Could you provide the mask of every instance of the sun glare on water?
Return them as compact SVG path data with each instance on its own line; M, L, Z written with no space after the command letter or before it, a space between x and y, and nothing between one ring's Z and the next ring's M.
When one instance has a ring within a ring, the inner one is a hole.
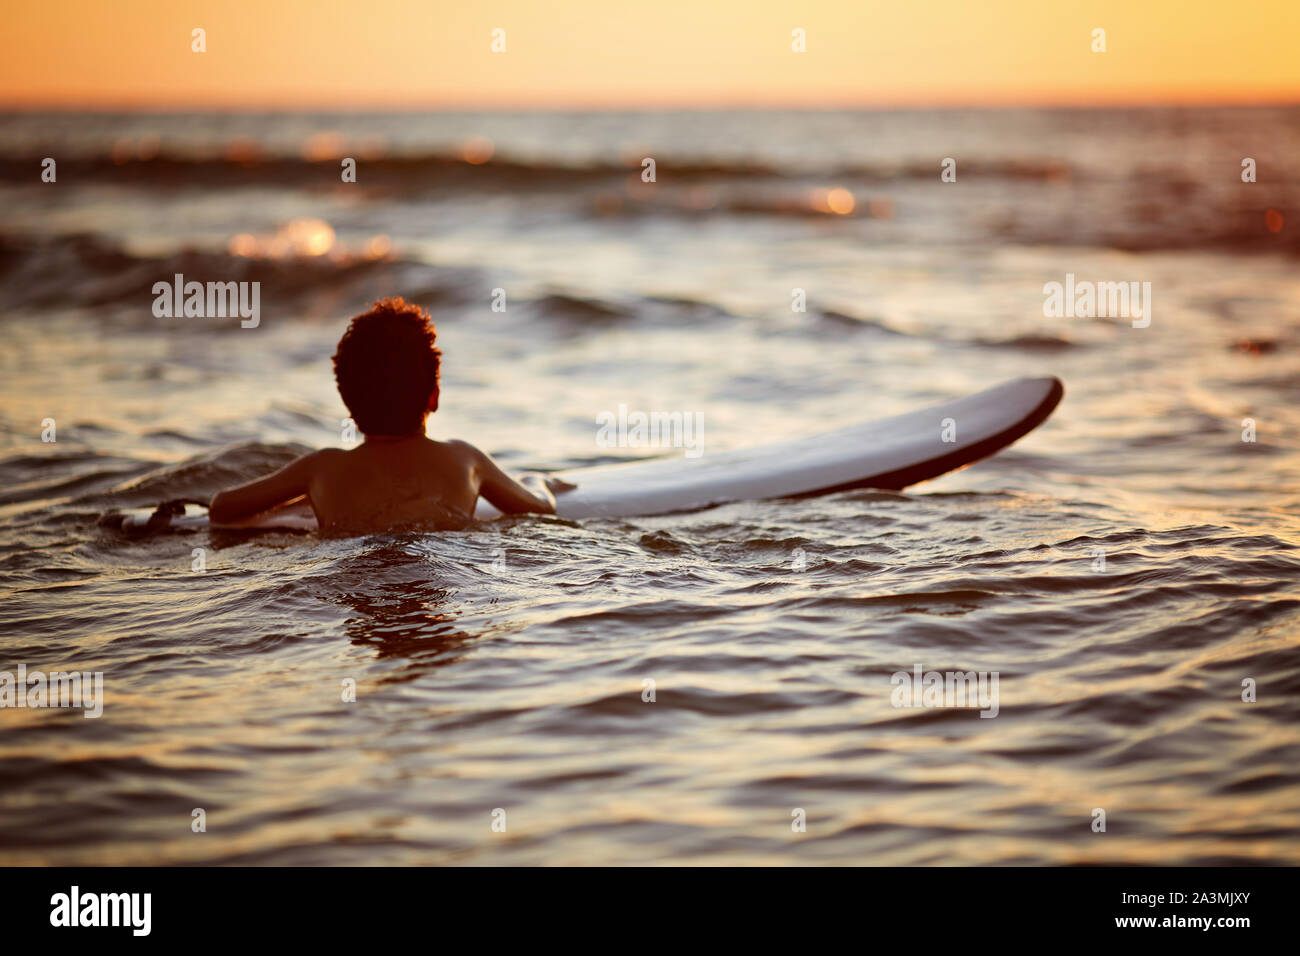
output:
M855 198L849 190L841 187L837 187L827 190L818 190L814 192L811 204L813 209L819 212L835 215L849 215L854 211L856 204Z
M335 247L336 237L334 229L322 220L308 217L291 220L283 226L272 237L260 237L247 233L242 233L232 237L228 244L228 251L233 255L248 257L277 258L318 257L328 253Z

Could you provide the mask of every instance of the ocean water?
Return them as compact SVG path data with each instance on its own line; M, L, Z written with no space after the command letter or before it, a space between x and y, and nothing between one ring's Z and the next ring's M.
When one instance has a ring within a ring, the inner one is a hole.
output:
M0 125L0 671L102 671L104 712L0 707L0 864L1294 864L1300 861L1300 240L1300 108L1099 111L374 114L365 116L11 114ZM95 524L103 511L210 493L341 438L342 409L327 362L347 318L381 294L404 294L432 310L445 354L442 403L429 434L471 440L513 469L551 469L642 457L646 449L598 447L595 416L618 407L702 414L707 451L797 436L913 409L1024 375L1059 375L1067 395L1047 424L998 456L903 493L858 491L799 501L741 502L689 514L601 522L518 517L460 532L323 540L306 534L121 536ZM152 284L180 272L190 279L261 282L261 320L154 317ZM1045 318L1043 285L1066 278L1151 282L1149 327L1123 317ZM893 706L893 673L996 672L999 710ZM341 158L357 158L357 183L340 182ZM57 182L39 181L44 157L57 161ZM956 159L957 182L940 182L943 158ZM1242 158L1256 160L1257 182L1241 182Z

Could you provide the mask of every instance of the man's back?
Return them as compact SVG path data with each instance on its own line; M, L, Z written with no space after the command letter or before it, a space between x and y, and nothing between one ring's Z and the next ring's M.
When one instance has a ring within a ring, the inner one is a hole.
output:
M465 527L471 521L480 483L474 459L463 443L433 441L421 435L399 438L370 438L352 450L326 449L314 454L308 494L322 531L329 533L365 532L396 527L410 527L431 530L451 530Z
M217 493L211 500L208 517L217 522L234 523L307 497L323 533L362 534L404 527L432 530L461 529L471 521L479 493L503 513L555 513L554 491L566 488L563 482L528 475L516 482L487 455L463 441L436 442L425 437L427 417L438 409L441 351L435 346L436 331L427 312L397 297L376 302L371 310L352 319L332 359L340 394L366 441L352 450L326 449L308 454L272 474Z

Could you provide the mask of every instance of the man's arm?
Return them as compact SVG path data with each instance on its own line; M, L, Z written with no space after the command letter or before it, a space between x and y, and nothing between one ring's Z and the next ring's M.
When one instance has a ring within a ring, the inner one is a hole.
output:
M545 480L536 475L527 475L520 481L516 481L504 472L489 455L465 442L456 442L472 459L474 469L479 480L479 493L504 514L530 513L555 514L555 498Z
M316 462L321 452L317 451L303 456L268 476L216 493L208 506L210 521L226 524L241 521L306 495Z

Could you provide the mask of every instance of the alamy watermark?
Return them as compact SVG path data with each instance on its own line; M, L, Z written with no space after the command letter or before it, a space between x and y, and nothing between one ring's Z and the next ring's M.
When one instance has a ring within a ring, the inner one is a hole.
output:
M19 664L16 673L0 670L0 708L83 708L85 718L99 718L103 712L103 672L54 671L48 674L41 671L28 671L25 664Z
M1077 280L1073 273L1066 273L1065 282L1049 281L1043 287L1044 300L1043 315L1050 318L1076 317L1085 318L1100 317L1131 318L1133 328L1145 328L1151 325L1152 311L1151 281L1096 282L1088 280Z
M981 708L980 718L995 718L999 712L998 682L999 672L970 671L924 672L921 664L916 664L912 672L898 671L891 676L891 703L895 708L928 707Z
M158 318L188 317L211 318L240 317L242 328L257 328L260 322L260 281L202 282L185 280L183 274L176 273L173 282L161 281L154 283L151 291L154 295L153 315Z
M49 922L52 927L129 927L135 937L148 936L151 931L151 893L104 893L82 892L78 885L72 885L68 893L57 893L50 897L51 910Z
M685 458L699 458L703 452L703 412L670 412L629 410L627 404L619 404L617 412L601 411L596 416L597 431L595 440L598 447L656 448L683 448Z

